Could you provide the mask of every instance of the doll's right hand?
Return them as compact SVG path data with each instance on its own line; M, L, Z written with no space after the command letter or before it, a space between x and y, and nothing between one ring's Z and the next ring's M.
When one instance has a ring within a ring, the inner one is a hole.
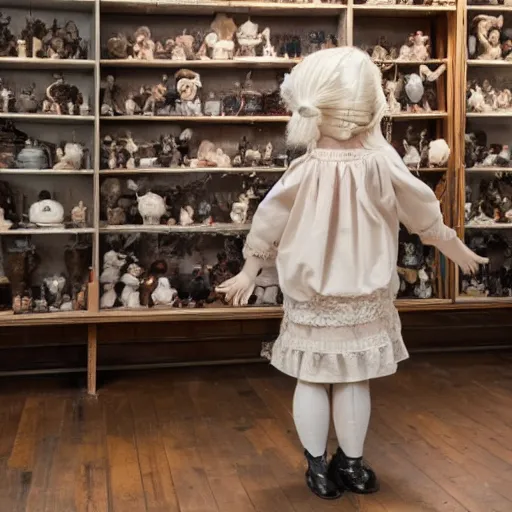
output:
M435 245L445 256L458 265L461 270L464 274L475 274L478 270L480 265L487 264L490 259L479 256L466 246L460 239L457 237L447 241L436 241Z
M246 271L242 270L239 274L219 285L215 290L219 293L225 294L226 301L231 303L235 306L246 306L255 288L255 282L253 277L249 275Z

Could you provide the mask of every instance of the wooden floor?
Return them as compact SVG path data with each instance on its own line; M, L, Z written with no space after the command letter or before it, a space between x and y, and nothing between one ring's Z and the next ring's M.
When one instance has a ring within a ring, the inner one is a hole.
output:
M403 365L396 376L373 382L374 410L365 454L380 476L383 491L371 497L346 496L338 502L324 502L311 495L304 483L302 453L294 429L291 413L293 381L262 365L105 374L98 399L87 398L77 387L76 377L25 377L0 380L0 512L253 512L308 512L335 511L402 512L431 511L512 512L512 354L472 355L417 356Z

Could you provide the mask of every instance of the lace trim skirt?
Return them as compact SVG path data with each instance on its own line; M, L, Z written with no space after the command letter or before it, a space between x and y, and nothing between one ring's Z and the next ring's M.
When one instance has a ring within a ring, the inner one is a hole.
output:
M324 383L339 383L354 382L386 376L395 373L397 369L397 363L408 358L409 356L401 335L401 323L389 291L385 290L369 296L349 298L325 298L321 297L307 303L298 304L285 298L284 305L284 314L279 336L275 342L263 344L262 356L268 358L273 366L288 375L304 381Z

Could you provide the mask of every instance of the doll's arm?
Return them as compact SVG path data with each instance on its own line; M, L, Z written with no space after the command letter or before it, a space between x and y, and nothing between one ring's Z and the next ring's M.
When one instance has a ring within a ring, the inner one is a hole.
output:
M439 202L430 187L412 175L400 158L396 154L396 158L392 156L388 162L391 173L391 178L397 201L398 216L401 223L405 225L410 232L418 235L424 244L434 246L448 258L458 265L464 273L473 273L477 271L480 264L486 264L488 260L477 255L466 246L457 236L455 231L444 224Z
M255 280L265 261L276 259L278 246L286 225L299 188L301 173L301 169L293 164L285 174L274 186L260 204L253 218L251 229L247 237L243 253L246 260L243 269L239 274L223 283L216 289L220 293L224 293L228 302L232 302L234 306L246 305L255 287Z

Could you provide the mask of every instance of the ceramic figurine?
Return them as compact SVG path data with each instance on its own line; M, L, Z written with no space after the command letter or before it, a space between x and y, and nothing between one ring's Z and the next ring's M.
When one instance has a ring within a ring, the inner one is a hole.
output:
M135 102L133 93L129 93L128 96L127 100L125 102L125 114L129 116L132 116L140 113L141 111L140 106Z
M128 188L136 192L137 196L138 210L143 220L143 225L159 225L161 218L166 212L167 210L164 198L150 191L140 197L137 193L139 186L131 180L128 180Z
M449 160L450 155L451 151L448 145L444 139L436 139L438 140L431 141L429 145L428 156L428 161L430 166L437 167L442 167L446 166Z
M58 148L58 161L53 167L54 170L79 170L82 168L82 164L84 156L84 148L79 144L75 142L69 142L65 144L64 149Z
M125 210L121 207L115 207L113 208L107 207L106 214L107 212L107 225L124 225L126 222L126 214Z
M118 104L119 87L116 85L114 77L112 75L108 75L106 80L100 112L102 116L108 116L121 115L122 111Z
M84 99L82 104L79 107L79 114L82 116L88 116L90 113L90 107L87 101L87 100Z
M14 102L15 97L13 91L6 87L4 81L0 78L0 95L1 109L1 113L8 113L12 110Z
M144 115L154 115L157 113L157 109L165 104L167 96L168 89L167 85L168 79L167 75L163 75L160 83L152 87L150 94L144 104L142 111Z
M5 213L4 209L0 207L0 231L4 231L8 230L12 227L13 223L12 221L5 219Z
M117 297L114 287L119 281L121 268L126 264L126 255L120 253L113 250L110 250L105 253L103 257L103 268L99 280L103 287L103 293L100 300L100 308L109 308L114 307Z
M108 57L114 59L127 59L129 55L129 49L131 45L128 40L124 34L117 34L119 35L110 38L107 42L107 49Z
M430 55L429 54L428 44L429 40L429 36L424 35L422 31L417 31L412 37L412 43L411 54L412 60L424 61L429 59Z
M495 165L503 167L508 167L510 163L511 157L511 153L508 145L504 145L502 148L501 152L496 156L494 161Z
M251 149L247 149L247 150L245 154L245 163L244 161L245 166L249 166L256 167L260 165L261 163L261 154L258 148L254 147Z
M239 200L233 203L230 215L230 217L233 223L243 225L241 224L246 224L249 205L251 199L257 199L252 188L247 191L239 195Z
M278 56L274 46L271 43L270 34L270 30L268 27L263 30L261 34L263 42L263 47L262 54L264 58L275 58Z
M258 24L253 23L250 19L238 27L236 34L238 45L238 49L236 55L238 57L256 57L256 50L257 46L261 45L263 39L262 34L258 34Z
M504 89L499 92L496 99L496 104L498 109L501 109L506 110L511 108L512 106L512 92L508 89Z
M420 154L418 150L415 146L409 145L407 141L404 139L403 144L405 150L405 154L403 160L406 166L411 169L414 169L420 166L419 165L421 160Z
M427 273L423 267L418 273L419 284L416 285L414 289L414 294L417 298L422 299L427 299L431 298L433 294L433 290Z
M87 223L87 207L85 207L83 201L79 201L78 205L74 207L71 211L71 219L74 225L81 227L85 227Z
M473 19L473 27L476 27L477 38L484 51L478 58L485 60L494 60L502 58L502 50L500 44L500 31L503 27L504 19L503 14L497 17L484 14L475 16Z
M425 91L424 89L423 82L421 78L418 74L412 73L406 77L405 91L407 95L408 99L412 104L416 104L420 102L423 97Z
M62 302L60 308L61 311L72 311L73 309L73 303L70 296L68 294L64 294L62 297Z
M68 84L60 74L54 75L55 81L46 88L46 98L43 102L43 113L62 115L74 115L79 113L79 104L81 103L82 99L80 92L76 86Z
M64 209L62 205L56 201L51 199L51 194L47 191L43 190L38 197L39 200L31 205L29 211L29 221L41 227L62 227L64 219Z
M50 311L55 311L59 310L62 303L62 296L66 283L66 277L59 275L43 278L43 283L45 291L45 295L48 303Z
M171 52L171 60L178 61L185 61L187 60L187 56L185 50L185 49L182 45L174 44L174 45Z
M200 143L197 154L197 159L192 159L190 162L190 168L207 167L221 167L231 168L231 160L229 156L225 154L221 148L216 148L214 144L206 139Z
M172 288L168 278L166 277L159 277L157 286L155 290L151 295L154 305L172 305L178 294L176 289Z
M24 169L33 169L35 170L46 169L50 167L51 157L50 151L48 147L44 145L40 145L37 141L32 141L31 139L27 139L24 147L17 156L16 163L17 168Z
M113 308L115 304L117 299L117 295L115 289L115 283L105 283L103 286L103 293L100 299L100 309L108 309Z
M198 53L199 59L209 59L210 57L215 60L228 60L233 59L235 45L234 40L234 36L237 29L236 25L232 19L224 14L217 14L210 26L213 32L207 35Z
M120 298L124 307L131 308L137 308L141 306L140 301L140 294L139 290L140 284L140 280L143 270L137 263L131 263L128 267L126 273L121 277L121 281L124 285Z
M221 104L220 100L216 99L214 92L210 92L208 98L205 102L204 107L204 115L209 116L221 116Z
M390 113L399 113L401 110L401 106L397 98L398 81L386 80L385 87L385 91L387 98L388 107Z
M202 115L202 105L199 96L199 91L202 87L201 79L199 74L186 69L182 69L175 74L176 84L176 89L180 99L176 101L176 115L185 116L198 116Z
M22 89L19 96L17 100L17 105L19 113L36 113L39 107L39 103L36 98L35 91L36 86L34 82L31 86L26 87Z
M11 20L11 16L4 16L0 11L0 57L11 57L16 56L16 39L9 29L9 27Z
M179 222L180 226L189 226L193 224L194 224L194 209L189 205L188 205L183 208L180 209L180 213Z
M154 55L155 45L151 38L151 33L150 29L146 26L142 26L137 29L134 35L135 41L133 48L133 55L135 59L149 61L154 59Z
M472 89L470 89L470 96L467 101L468 109L474 112L484 112L492 110L490 106L485 103L485 99L481 87L477 85Z
M268 142L266 146L265 145L265 150L262 161L262 164L266 166L271 166L273 162L272 156L273 150L273 146L271 142Z

